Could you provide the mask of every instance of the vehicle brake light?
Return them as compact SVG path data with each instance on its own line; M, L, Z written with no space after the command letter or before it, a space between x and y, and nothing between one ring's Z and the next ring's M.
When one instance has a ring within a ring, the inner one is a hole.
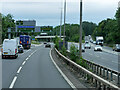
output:
M28 45L28 40L27 43Z
M17 53L17 49L15 49L15 53Z
M21 40L20 43L22 43Z

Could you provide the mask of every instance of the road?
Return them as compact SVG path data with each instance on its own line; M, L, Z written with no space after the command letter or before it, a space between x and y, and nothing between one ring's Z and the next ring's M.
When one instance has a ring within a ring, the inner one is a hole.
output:
M17 59L6 59L2 60L2 79L3 77L2 83L2 87L5 88L37 88L71 88L58 71L52 62L50 56L49 57L50 48L45 48L44 45L40 45L42 46L33 46L30 50L26 50L22 55L21 53Z
M95 51L97 52L94 51L94 46L92 46L91 49L85 49L85 52L82 53L83 58L89 61L91 61L106 67L111 69L114 70L118 71L118 61L119 63L120 65L120 62L118 60L118 55L110 53L103 51L101 52L97 51L99 52ZM68 50L70 50L70 46L73 44L69 42L68 45ZM74 44L78 49L79 45L78 43L74 43Z

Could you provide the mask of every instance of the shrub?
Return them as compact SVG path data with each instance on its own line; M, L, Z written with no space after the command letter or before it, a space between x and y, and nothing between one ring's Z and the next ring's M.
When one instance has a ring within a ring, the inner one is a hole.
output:
M74 47L76 46L72 44L70 48L70 59L74 61L75 63L76 61L79 57L78 55L78 51L76 47Z
M65 57L67 55L65 46L63 46L61 52Z

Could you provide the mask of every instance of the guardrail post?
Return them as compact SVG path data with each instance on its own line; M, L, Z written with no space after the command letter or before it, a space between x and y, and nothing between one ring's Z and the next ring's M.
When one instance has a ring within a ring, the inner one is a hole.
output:
M113 74L111 69L111 82L113 79L112 73Z
M105 69L103 67L103 77L105 77Z
M99 85L98 90L101 90L101 82L99 82Z
M106 85L103 84L103 90L106 90Z
M94 73L96 73L96 65L94 65Z
M100 68L100 77L101 75L101 66Z
M93 68L94 69L93 65L94 66L92 62L92 73L93 72L94 72Z
M118 73L118 86L120 86L120 73Z
M95 78L95 86L97 89L97 80Z
M109 77L108 72L108 68L106 74L106 79L110 78Z
M98 69L100 68L97 66L96 65L97 70L96 74L98 75L99 73Z

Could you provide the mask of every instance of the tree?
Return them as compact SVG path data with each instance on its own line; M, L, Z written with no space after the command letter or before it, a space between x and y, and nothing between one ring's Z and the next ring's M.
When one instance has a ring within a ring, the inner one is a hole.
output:
M120 45L120 35L119 37L120 31L120 8L118 8L118 9L115 16L117 21L117 26L116 35L116 39L117 37L116 43L119 43Z
M8 28L9 27L13 28L11 29L12 35L13 37L13 35L15 31L14 32L15 28L15 24L14 21L16 20L14 20L12 15L10 14L9 14L6 16L2 15L2 40L5 40L3 39L8 38L7 32Z

